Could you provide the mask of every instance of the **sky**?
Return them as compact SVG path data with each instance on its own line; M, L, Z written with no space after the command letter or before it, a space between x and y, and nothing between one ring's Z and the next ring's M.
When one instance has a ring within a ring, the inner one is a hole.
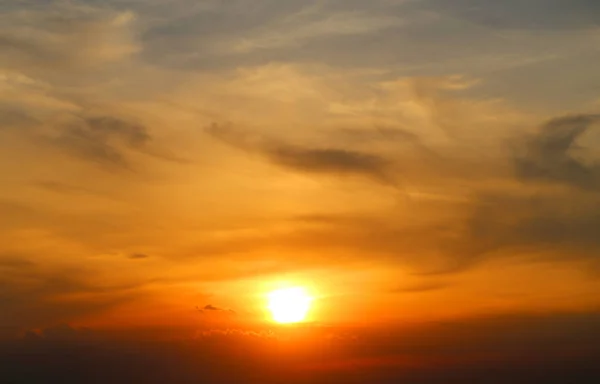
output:
M265 303L267 292L284 285L304 286L314 298L307 322L338 329L389 329L436 324L530 323L532 318L566 332L583 319L595 324L600 310L600 114L600 3L594 0L302 0L97 0L65 1L13 0L0 3L0 325L3 334L43 335L47 329L141 330L180 329L183 335L241 331L272 324Z

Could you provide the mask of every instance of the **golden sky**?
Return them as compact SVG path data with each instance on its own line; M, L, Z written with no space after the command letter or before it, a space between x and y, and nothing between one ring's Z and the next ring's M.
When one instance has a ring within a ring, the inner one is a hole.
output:
M598 6L596 0L552 1L539 12L540 1L481 1L405 0L264 0L32 1L2 2L0 12L0 325L33 328L62 323L96 326L154 325L189 326L200 321L195 307L214 306L214 323L267 321L265 294L281 284L305 286L315 299L308 319L320 323L405 323L501 314L592 312L600 308L600 94Z

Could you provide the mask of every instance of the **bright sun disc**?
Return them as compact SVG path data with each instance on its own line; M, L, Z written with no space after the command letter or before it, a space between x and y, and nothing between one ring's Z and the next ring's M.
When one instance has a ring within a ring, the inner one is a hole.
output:
M273 320L279 323L294 323L303 321L308 313L312 299L302 287L291 287L272 291L268 296L268 308L271 312Z

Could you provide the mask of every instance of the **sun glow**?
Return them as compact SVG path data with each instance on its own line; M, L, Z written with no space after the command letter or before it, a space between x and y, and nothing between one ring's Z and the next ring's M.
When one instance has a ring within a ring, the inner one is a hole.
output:
M308 295L304 288L298 287L291 287L277 290L270 292L268 296L268 308L272 315L273 320L279 323L285 324L290 323L296 323L305 320L309 310L313 298Z

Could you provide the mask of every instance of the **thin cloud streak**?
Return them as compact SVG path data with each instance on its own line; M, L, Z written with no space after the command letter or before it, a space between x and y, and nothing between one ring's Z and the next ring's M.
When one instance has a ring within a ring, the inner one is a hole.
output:
M392 162L378 155L354 151L349 149L327 148L306 148L272 140L245 136L229 128L213 125L206 131L211 135L231 145L262 155L271 162L282 167L297 171L319 174L356 175L368 177L386 184L391 182L387 175L392 167Z
M375 16L354 12L334 13L323 18L318 12L306 12L301 12L273 25L265 27L254 36L247 37L233 46L233 51L239 53L248 53L256 50L273 49L291 46L297 46L307 41L315 39L322 39L333 36L358 35L377 32L388 28L399 27L405 22L401 19L393 16ZM317 20L312 18L317 15Z

